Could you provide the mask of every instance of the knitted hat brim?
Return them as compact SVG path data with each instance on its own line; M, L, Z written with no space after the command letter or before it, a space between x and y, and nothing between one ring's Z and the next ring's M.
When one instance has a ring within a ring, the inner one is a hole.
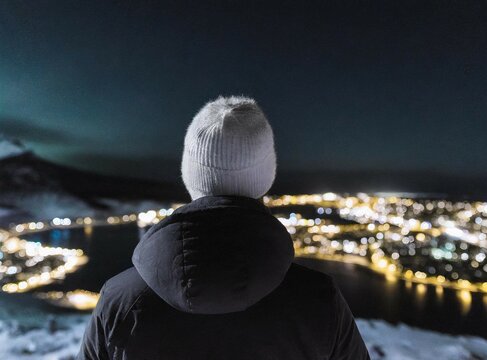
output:
M245 196L253 198L259 198L267 193L271 187L274 181L276 172L276 156L275 151L270 151L262 160L250 167L242 169L222 169L206 166L194 160L187 152L183 152L181 170L183 181L193 200L204 196L213 195L236 195Z

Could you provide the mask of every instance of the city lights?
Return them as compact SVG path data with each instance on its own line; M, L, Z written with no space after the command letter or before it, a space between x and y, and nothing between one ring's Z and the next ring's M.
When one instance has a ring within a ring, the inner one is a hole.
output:
M404 198L392 195L376 195L360 193L355 195L327 193L320 195L288 195L276 197L268 196L264 198L264 203L278 213L278 218L286 227L294 240L296 255L358 263L385 275L387 279L401 279L422 284L428 284L468 291L487 292L487 203L475 202ZM298 213L297 206L312 205L316 210L314 222L319 222L321 226L313 226L307 217L309 212L303 209L303 214ZM292 215L286 215L285 207L292 208Z
M99 297L98 293L78 289L73 291L66 292L56 291L52 291L45 293L40 293L36 295L39 298L45 300L50 303L57 306L68 308L73 308L79 310L89 310L93 309L96 305L98 301Z
M0 282L2 290L9 293L25 292L37 287L49 284L56 280L63 279L66 274L73 272L80 266L87 262L87 258L80 249L68 249L57 247L44 246L37 242L27 241L14 236L3 230L0 234Z

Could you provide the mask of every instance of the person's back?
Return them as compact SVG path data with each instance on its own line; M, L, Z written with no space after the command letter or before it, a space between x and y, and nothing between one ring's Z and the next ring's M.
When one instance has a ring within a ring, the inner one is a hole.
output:
M294 252L291 237L285 228L259 199L268 191L274 180L276 165L272 131L260 109L252 99L238 97L220 98L206 105L197 115L187 131L182 167L183 180L194 201L175 210L173 214L151 228L142 238L133 255L134 266L106 282L84 337L78 359L359 359L369 359L368 353L348 307L331 277L293 263Z

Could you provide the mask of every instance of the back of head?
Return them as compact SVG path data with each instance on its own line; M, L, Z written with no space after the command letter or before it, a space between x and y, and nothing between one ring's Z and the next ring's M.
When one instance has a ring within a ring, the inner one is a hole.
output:
M276 171L276 158L272 129L261 109L253 99L241 96L234 96L226 97L220 96L216 100L208 102L196 115L187 130L185 139L181 170L184 183L193 200L210 195L236 195L257 198L261 197L269 190L273 183Z

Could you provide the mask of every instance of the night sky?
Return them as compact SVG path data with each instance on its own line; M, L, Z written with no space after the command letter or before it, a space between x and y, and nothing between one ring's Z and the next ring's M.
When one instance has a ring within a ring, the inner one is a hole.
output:
M78 1L9 0L0 2L0 132L22 140L43 157L61 163L98 171L149 177L177 177L185 130L194 115L205 102L220 95L241 94L255 97L267 115L275 131L279 170L362 170L421 171L433 169L450 174L487 175L487 1L481 1L302 1L300 5L269 1L174 2L136 1Z

